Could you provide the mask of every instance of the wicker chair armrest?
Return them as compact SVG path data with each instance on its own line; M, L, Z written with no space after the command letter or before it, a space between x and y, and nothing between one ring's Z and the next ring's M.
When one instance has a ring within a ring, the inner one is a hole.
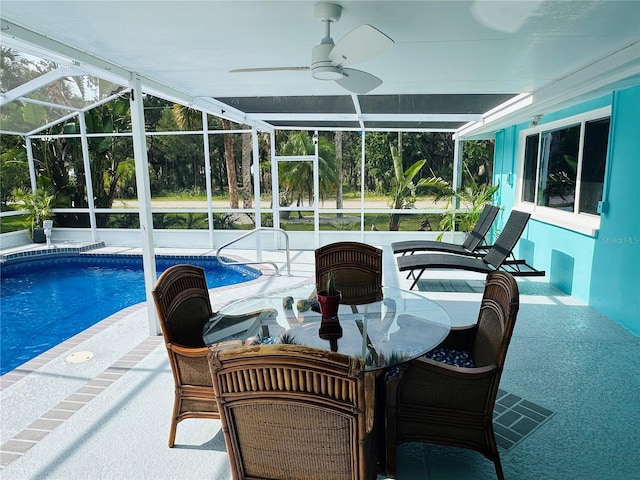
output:
M387 384L387 404L393 409L413 408L420 405L447 410L474 411L481 412L485 405L485 401L494 381L498 370L495 365L472 368L456 367L444 364L433 360L421 358L410 362L407 368L401 368L399 375L389 378Z
M477 324L461 327L452 327L448 335L438 347L452 349L470 351L477 328Z
M206 347L193 348L189 347L184 347L176 344L166 343L167 348L179 355L187 357L207 357L210 351L210 349Z
M484 378L493 376L498 367L494 364L481 367L474 367L470 368L466 367L461 367L449 365L438 361L426 358L417 358L413 366L418 366L418 365L428 371L441 375L464 379L466 381L473 380L473 378Z

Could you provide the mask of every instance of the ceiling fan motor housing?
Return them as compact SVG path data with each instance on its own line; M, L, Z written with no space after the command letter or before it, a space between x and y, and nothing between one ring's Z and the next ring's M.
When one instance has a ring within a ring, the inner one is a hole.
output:
M312 51L311 71L314 78L322 80L337 80L342 78L343 76L342 70L340 66L333 65L332 61L329 58L329 54L334 47L333 41L330 43L322 43L314 47Z

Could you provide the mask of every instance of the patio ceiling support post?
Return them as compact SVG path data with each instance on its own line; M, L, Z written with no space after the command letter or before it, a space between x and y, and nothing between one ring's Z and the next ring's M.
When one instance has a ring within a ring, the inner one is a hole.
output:
M87 203L89 210L89 215L92 241L97 241L97 227L95 211L95 206L91 173L90 158L88 144L86 123L84 113L78 114L81 138L81 146L83 161L83 166L85 174L85 184L87 195Z
M365 218L364 200L365 198L365 163L366 141L366 131L363 129L361 132L361 152L360 175L360 224L361 242L364 242Z
M253 195L255 215L255 224L256 228L260 228L262 226L261 211L261 196L260 187L261 187L259 148L259 139L257 127L252 127L252 156L253 164L252 162L253 178Z
M319 248L320 244L319 239L320 226L319 217L319 145L319 133L316 129L313 134L314 144L313 175L313 181L314 197L313 201L314 207L313 206L314 221L315 243L316 248Z
M129 82L130 92L130 105L135 165L141 239L147 308L150 335L158 335L160 331L153 300L152 290L156 280L156 275L153 230L153 222L150 197L150 186L144 117L143 97L140 76L134 74Z
M214 249L214 230L212 197L211 174L210 152L209 137L208 116L206 112L202 110L203 145L205 165L205 180L207 200L207 213L209 236L209 244L210 248Z
M271 172L272 184L272 206L273 228L280 228L280 221L279 188L278 161L276 157L276 138L275 131L271 131L270 136Z
M259 150L258 133L256 127L251 127L252 151L252 162L253 184L253 204L255 219L255 228L258 229L262 227L261 218L260 178L259 157ZM262 249L261 234L255 235L256 243L257 261L262 261ZM276 245L276 250L279 241L277 233L274 230L274 245Z
M453 170L453 177L452 182L453 190L457 192L461 188L462 172L462 156L463 150L461 140L456 136L454 139L454 147ZM450 243L455 243L454 241L455 221L452 223ZM454 211L460 207L458 199L454 198L452 204Z

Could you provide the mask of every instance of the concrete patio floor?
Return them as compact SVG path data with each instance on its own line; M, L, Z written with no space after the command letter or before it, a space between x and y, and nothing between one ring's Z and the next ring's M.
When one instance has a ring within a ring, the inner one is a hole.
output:
M141 304L122 311L46 353L40 358L1 377L1 479L6 480L42 479L81 480L196 479L231 480L231 476L219 420L187 419L178 425L176 447L169 449L167 443L173 398L173 380L161 336L149 336L146 306ZM540 279L520 279L521 305L501 384L503 405L495 420L500 426L503 464L507 480L543 479L620 480L640 479L640 456L636 446L640 443L640 371L633 367L640 354L640 339L596 311L584 305ZM397 480L495 479L492 463L474 451L411 443L399 447ZM427 275L423 293L443 306L450 314L455 325L475 322L481 294L475 290L483 275L438 270ZM230 301L265 290L312 281L313 251L292 252L293 277L276 277L270 272L254 282L210 291L214 309ZM384 284L408 287L408 281L398 276L391 250L385 246ZM518 412L537 411L538 423L517 416ZM283 265L284 254L272 253L264 256ZM94 354L89 361L74 363L76 358L82 361L82 351ZM237 256L252 257L248 252L236 251Z

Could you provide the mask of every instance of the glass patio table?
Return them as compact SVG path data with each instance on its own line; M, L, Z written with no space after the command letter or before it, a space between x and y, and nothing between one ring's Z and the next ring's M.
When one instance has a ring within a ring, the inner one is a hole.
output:
M358 357L365 361L365 370L373 371L393 366L421 356L439 344L449 333L451 327L449 315L440 305L414 292L384 286L374 300L352 305L340 305L337 318L323 318L317 307L315 299L315 284L301 286L273 291L245 298L231 303L220 309L203 327L203 336L206 346L233 339L246 345L264 343L293 343L341 353ZM267 311L245 330L226 337L220 337L220 321L227 317L260 310Z

